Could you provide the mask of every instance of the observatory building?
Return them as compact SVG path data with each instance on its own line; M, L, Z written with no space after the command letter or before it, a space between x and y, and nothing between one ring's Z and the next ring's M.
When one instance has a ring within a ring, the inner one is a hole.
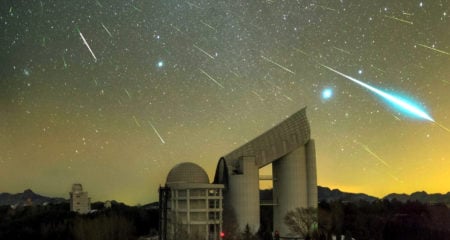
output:
M70 193L70 210L81 214L85 214L89 212L91 210L90 199L88 196L88 192L84 192L81 184L76 183L72 185L72 190Z
M167 176L165 187L159 187L160 197L159 201L160 207L160 239L169 240L186 239L187 234L197 239L212 240L219 240L222 229L222 190L224 186L221 184L210 184L208 174L199 166L193 163L185 162L174 166Z
M289 236L289 229L284 223L284 218L288 211L298 208L317 207L318 201L315 150L314 140L310 139L310 126L306 116L306 107L286 119L271 129L221 158L218 163L213 183L209 185L207 174L198 166L191 163L183 163L174 167L168 175L165 188L160 188L161 227L168 229L160 233L174 234L176 228L175 223L185 224L188 228L188 233L205 231L209 234L213 231L216 238L218 233L215 229L223 230L226 234L237 229L225 229L237 225L239 231L243 231L247 224L254 233L259 229L260 222L259 169L268 165L272 165L273 197L273 225L273 229L278 231L281 236ZM211 213L218 213L218 217L212 217L219 222L210 223L216 227L208 227L204 220L211 220ZM160 239L174 239L162 235ZM218 199L212 205L210 199ZM225 209L226 214L222 214L222 208ZM206 237L200 239L211 239Z
M317 207L318 202L316 169L315 148L314 142L310 137L310 126L306 116L306 109L305 107L266 132L221 158L217 167L214 183L224 184L224 209L233 209L238 225L242 231L247 224L253 231L257 231L260 223L259 169L272 163L273 197L273 229L279 231L281 236L287 235L289 231L283 220L287 212L296 208ZM224 219L224 221L234 221L231 219Z

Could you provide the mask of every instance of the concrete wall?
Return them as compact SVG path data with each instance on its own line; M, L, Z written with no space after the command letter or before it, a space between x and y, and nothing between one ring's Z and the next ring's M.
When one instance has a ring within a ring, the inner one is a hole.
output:
M317 179L316 158L315 148L315 144L314 140L311 139L306 145L306 159L307 179L308 201L308 202L307 206L317 208L318 206L318 196Z
M284 223L284 217L288 211L292 210L298 207L307 207L307 201L306 164L305 157L305 148L303 146L288 154L284 157L272 163L274 182L273 190L275 207L274 205L274 230L278 230L281 236L285 236L289 232L287 227Z
M248 224L251 230L255 233L258 229L260 224L260 209L259 186L259 173L257 165L256 167L254 157L243 157L239 159L239 167L235 169L229 169L229 189L225 196L226 202L224 203L233 208L237 223L241 231L244 231L246 225Z

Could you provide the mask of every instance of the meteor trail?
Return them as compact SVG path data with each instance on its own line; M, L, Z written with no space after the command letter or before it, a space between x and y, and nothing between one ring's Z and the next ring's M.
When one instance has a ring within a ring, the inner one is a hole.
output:
M424 111L410 102L397 96L392 95L369 85L358 80L352 77L342 73L330 67L320 64L323 67L341 76L346 78L351 81L367 89L383 98L383 99L387 100L390 105L405 112L422 119L427 120L431 122L435 122L435 120Z
M436 122L434 122L434 124L446 131L450 133L450 129L444 126L443 125Z
M351 53L350 52L340 48L334 47L333 48L335 49L346 54L351 55Z
M108 34L111 38L112 36L112 34L111 33L103 23L101 23L101 24L104 29Z
M436 48L421 44L417 44L417 45L422 47L425 48L438 52L443 54L450 55L450 53L444 51L439 49L436 49Z
M319 7L325 10L327 10L337 12L337 10L332 8L317 4L310 4L311 6L315 6L314 5Z
M88 43L83 35L79 29L77 29L78 32L82 39L84 44L85 44L88 49L93 57L96 63L97 59L95 55L91 49Z
M390 19L395 20L400 22L405 23L412 25L413 25L413 22L411 21L409 21L402 19L392 16L385 15L385 17Z
M261 97L260 94L259 94L255 91L251 91L252 93L258 97L261 102L265 101L263 100L265 99Z
M193 45L194 47L206 55L212 59L214 59L214 57L204 50L194 44Z
M200 21L200 22L209 28L215 31L216 33L217 31L218 30L205 22L201 20Z
M261 58L265 59L264 60L269 62L275 65L288 72L295 75L295 74L296 73L291 70L277 63L266 57L262 55L261 54Z
M294 47L293 48L293 49L301 53L306 56L310 56L311 55L302 50L298 48Z
M359 145L367 152L375 158L381 163L387 167L391 168L390 167L390 165L375 153L366 145L363 144L356 141L354 141L355 143Z
M229 71L234 74L236 77L240 77L240 75L232 70Z
M164 140L159 133L152 123L149 121L148 122L150 126L151 126L155 133L159 138L162 143L165 144L165 141Z
M181 33L183 33L179 28L171 24L169 25L177 31Z
M135 122L138 127L142 127L141 126L138 121L136 117L134 115L132 116Z
M131 99L131 95L128 91L128 90L124 88L124 90L129 98L130 99Z
M286 95L283 95L286 99L292 102L293 102L293 99Z
M217 81L207 73L203 70L199 68L199 70L211 80L215 83L222 88L224 88L224 86Z

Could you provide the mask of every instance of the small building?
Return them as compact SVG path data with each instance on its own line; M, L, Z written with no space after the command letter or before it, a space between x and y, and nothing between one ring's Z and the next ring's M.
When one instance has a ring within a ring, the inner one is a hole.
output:
M174 166L167 176L165 187L160 187L160 229L160 239L168 240L187 239L186 235L196 239L209 240L219 240L222 229L222 215L223 211L222 204L223 199L222 192L224 185L220 184L210 184L208 174L199 166L193 163L185 162Z
M72 185L72 190L70 193L70 211L77 212L81 214L85 214L90 212L91 208L90 199L88 196L88 192L84 192L81 184L77 183Z

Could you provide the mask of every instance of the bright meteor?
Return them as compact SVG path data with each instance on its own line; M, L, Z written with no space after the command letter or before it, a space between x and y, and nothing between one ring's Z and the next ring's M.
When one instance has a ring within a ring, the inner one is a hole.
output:
M434 124L435 120L432 117L413 103L407 100L397 96L390 94L371 86L356 79L352 77L338 71L330 67L320 64L323 67L348 79L349 80L365 88L378 95L384 99L387 100L390 105L416 117L433 122Z
M88 43L83 35L79 29L77 29L77 30L79 34L82 39L83 42L90 52L93 57L96 63L97 59L94 53L90 47Z

